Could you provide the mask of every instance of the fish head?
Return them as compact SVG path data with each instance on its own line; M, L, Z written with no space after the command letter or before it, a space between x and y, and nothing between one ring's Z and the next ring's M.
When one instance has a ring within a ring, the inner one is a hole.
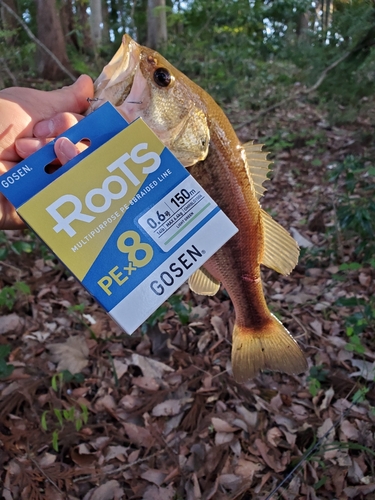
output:
M140 45L128 36L124 35L121 46L111 60L105 67L95 83L95 96L92 107L94 109L107 101L112 103L129 123L140 117L186 168L205 159L208 153L210 138L210 133L207 118L207 109L204 97L204 91L180 72L163 57L158 52Z

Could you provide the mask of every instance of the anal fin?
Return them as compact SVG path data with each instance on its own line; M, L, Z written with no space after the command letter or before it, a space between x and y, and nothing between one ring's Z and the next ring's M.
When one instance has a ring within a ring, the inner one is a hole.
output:
M275 270L285 276L291 272L298 262L299 252L299 248L297 243L287 231L273 219L268 213L261 209L261 213L264 230L264 252L261 263L270 268Z

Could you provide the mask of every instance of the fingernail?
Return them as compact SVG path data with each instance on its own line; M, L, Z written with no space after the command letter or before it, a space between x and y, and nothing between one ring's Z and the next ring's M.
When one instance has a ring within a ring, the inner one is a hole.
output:
M58 156L63 160L66 162L70 160L79 154L79 149L72 142L65 138L61 138L58 144L56 144L55 148L58 148L59 152Z
M54 135L54 123L53 119L48 119L50 120L43 120L36 124L33 130L34 136L42 138L51 137L55 136Z

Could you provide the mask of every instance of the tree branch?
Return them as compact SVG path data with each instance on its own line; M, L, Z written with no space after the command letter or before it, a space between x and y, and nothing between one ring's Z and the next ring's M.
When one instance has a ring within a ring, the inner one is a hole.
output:
M70 77L73 82L76 81L76 77L72 74L46 46L34 35L26 24L17 14L17 13L2 0L0 0L0 5L6 9L17 21L23 28L31 39L45 51L54 61L65 74Z
M281 101L270 106L259 112L254 116L248 120L234 127L235 130L238 130L243 127L255 121L260 117L277 108L291 101L297 100L300 96L307 95L316 90L322 84L328 73L348 57L353 51L347 51L339 58L324 69L317 80L314 85L306 89L300 91L294 95L286 98Z

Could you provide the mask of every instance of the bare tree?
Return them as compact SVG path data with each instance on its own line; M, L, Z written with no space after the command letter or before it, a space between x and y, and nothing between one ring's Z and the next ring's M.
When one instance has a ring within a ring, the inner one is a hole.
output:
M166 4L165 0L148 0L147 21L147 46L157 50L161 50L166 45L167 41L167 33L166 10Z

